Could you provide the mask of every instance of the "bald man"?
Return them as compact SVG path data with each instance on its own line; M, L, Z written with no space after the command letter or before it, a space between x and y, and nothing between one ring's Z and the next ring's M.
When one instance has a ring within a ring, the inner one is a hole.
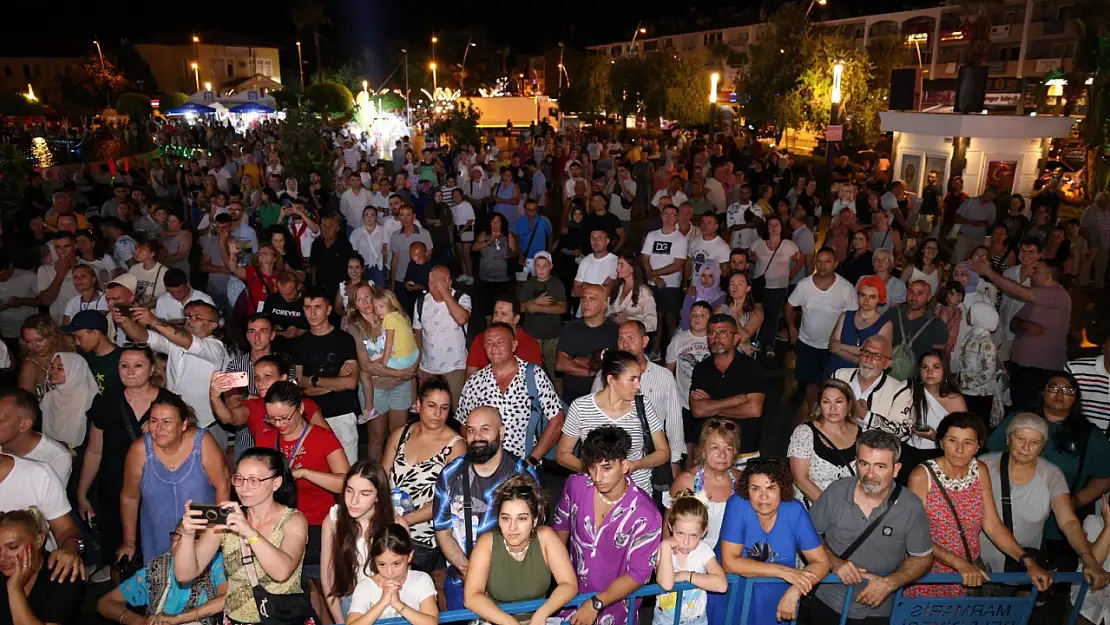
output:
M444 376L451 390L453 409L456 405L464 383L467 353L466 340L466 328L472 307L470 295L459 294L452 288L450 271L444 266L437 266L430 273L427 293L417 301L413 316L413 328L417 344L421 352L421 360L417 374L421 382L433 376Z
M433 504L433 525L438 545L450 564L445 585L445 596L448 610L463 609L463 583L468 567L468 556L479 537L496 526L498 513L493 504L493 493L499 485L515 474L526 473L539 482L535 471L518 457L501 447L502 423L499 411L496 407L485 405L471 410L463 430L468 446L468 452L445 466L436 482ZM471 512L468 519L460 515L469 499Z
M586 284L581 287L582 317L564 325L559 341L556 365L556 370L563 373L563 400L568 405L577 398L590 393L594 377L600 369L600 354L602 350L616 347L619 325L606 316L607 294L605 286Z

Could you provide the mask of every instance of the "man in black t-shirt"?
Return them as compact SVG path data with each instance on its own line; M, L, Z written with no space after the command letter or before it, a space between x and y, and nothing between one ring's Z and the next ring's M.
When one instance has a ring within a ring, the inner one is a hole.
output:
M757 360L735 349L739 341L737 334L738 329L735 319L727 313L718 313L710 318L707 334L710 357L699 362L692 370L690 392L690 411L695 419L720 418L735 422L740 428L741 446L737 453L746 454L759 451L761 442L761 419L765 397L762 370Z
M308 332L309 325L304 316L304 301L300 294L300 280L295 272L287 269L278 273L276 292L270 294L264 302L261 313L270 319L273 325L273 347L276 352L290 352L294 340Z
M603 230L607 232L611 243L611 251L615 254L619 254L625 242L626 235L621 220L607 210L608 200L602 193L594 193L590 200L590 211L583 220L583 226L586 232L591 232L595 230Z
M606 317L606 288L600 285L583 284L581 298L582 318L574 320L564 326L559 341L555 369L563 373L563 399L567 404L591 392L594 379L600 367L600 352L606 348L616 348L619 325Z
M356 416L361 412L356 392L359 380L356 345L352 336L331 324L328 319L332 309L330 300L322 289L315 287L306 290L304 297L304 316L310 329L293 343L291 351L296 368L297 377L306 397L311 397L318 405L325 419L341 443L348 458L353 464L357 459L358 438Z
M339 284L346 279L348 262L354 253L347 237L340 234L339 217L333 214L322 216L320 224L321 236L312 242L310 261L314 286L322 287L329 297L329 301L333 301Z

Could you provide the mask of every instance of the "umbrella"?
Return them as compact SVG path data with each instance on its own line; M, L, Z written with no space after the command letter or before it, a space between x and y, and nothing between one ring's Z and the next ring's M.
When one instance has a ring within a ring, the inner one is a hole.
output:
M229 109L229 113L237 113L241 114L246 113L252 113L271 114L275 112L275 109L255 102L249 102L240 104Z
M170 110L165 113L168 115L184 115L188 113L197 114L211 114L216 112L216 109L206 106L191 102L187 102L181 106Z

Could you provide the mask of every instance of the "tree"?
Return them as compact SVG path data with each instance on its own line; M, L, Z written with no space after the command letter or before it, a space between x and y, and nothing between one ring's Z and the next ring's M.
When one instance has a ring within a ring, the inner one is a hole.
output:
M0 221L5 224L14 224L20 221L17 217L23 210L23 193L30 175L32 167L21 147L15 144L5 142L0 144ZM27 224L27 217L23 216L23 223Z
M806 66L804 43L812 26L799 7L788 5L771 16L766 29L768 35L750 48L749 55L751 62L738 85L738 96L742 113L750 124L758 128L773 124L781 134L783 129L796 125L800 120L796 104L787 102L782 99L795 88Z
M343 85L331 82L319 82L306 88L305 93L305 99L312 110L318 113L329 115L333 117L341 116L350 113L354 105L354 100L350 89Z
M62 82L63 88L70 100L97 110L114 96L118 96L127 86L127 80L107 56L102 58L95 54L88 54L73 65L69 66Z
M1104 3L1098 0L1081 0L1074 7L1080 39L1075 51L1073 83L1085 83L1087 78L1091 79L1090 84L1086 85L1087 113L1083 123L1083 138L1087 148L1085 159L1087 194L1091 196L1110 187L1110 163L1107 158L1110 135L1110 19Z
M597 113L607 111L613 108L610 96L610 72L613 65L607 58L595 55L584 58L574 73L574 80L571 87L565 90L565 94L561 102L561 108L568 111ZM550 92L550 83L547 88Z
M298 106L300 102L299 94L294 90L286 88L272 92L271 95L275 98L276 109L281 110L293 107Z
M969 43L965 66L974 66L983 64L988 57L990 45L991 15L1005 4L1005 0L956 0L956 4L968 11L972 15L967 22L968 38Z
M659 74L663 87L662 91L661 116L667 119L672 119L684 124L704 123L708 116L710 81L710 70L707 66L707 57L698 54L682 55L679 59L659 54L655 58L659 64Z
M320 42L320 27L331 23L326 13L326 7L325 0L298 0L291 10L291 18L298 33L309 28L312 32L317 69L317 82L323 82L324 72Z
M325 188L332 188L332 156L323 137L324 124L314 111L306 106L296 106L286 110L285 120L279 127L278 133L283 165L285 174L306 182L310 172L317 171L322 178L321 182Z
M136 91L146 94L154 94L158 92L158 83L151 70L150 66L133 45L125 40L115 54L115 59L118 69L134 87Z
M116 103L115 108L119 114L126 115L136 121L148 119L152 116L152 108L151 99L143 94L127 92L120 95Z
M316 78L313 83L326 82L330 82L340 84L346 87L353 92L362 90L362 81L368 79L368 75L357 67L352 62L348 62L336 69L326 70L322 79ZM374 84L369 86L373 88Z
M433 134L450 134L454 145L479 145L480 141L478 126L481 114L469 99L459 99L445 118L433 125L432 130Z
M168 111L184 105L188 100L188 95L181 92L171 92L162 94L159 105L161 111Z

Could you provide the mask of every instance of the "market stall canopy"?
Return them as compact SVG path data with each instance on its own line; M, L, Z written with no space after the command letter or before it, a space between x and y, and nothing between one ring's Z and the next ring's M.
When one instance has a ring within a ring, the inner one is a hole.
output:
M174 116L174 115L197 114L213 114L217 112L215 108L192 102L187 102L181 106L170 110L166 112L166 115Z
M255 102L248 102L234 106L229 109L229 113L236 113L240 114L249 113L272 114L276 111L274 108Z

